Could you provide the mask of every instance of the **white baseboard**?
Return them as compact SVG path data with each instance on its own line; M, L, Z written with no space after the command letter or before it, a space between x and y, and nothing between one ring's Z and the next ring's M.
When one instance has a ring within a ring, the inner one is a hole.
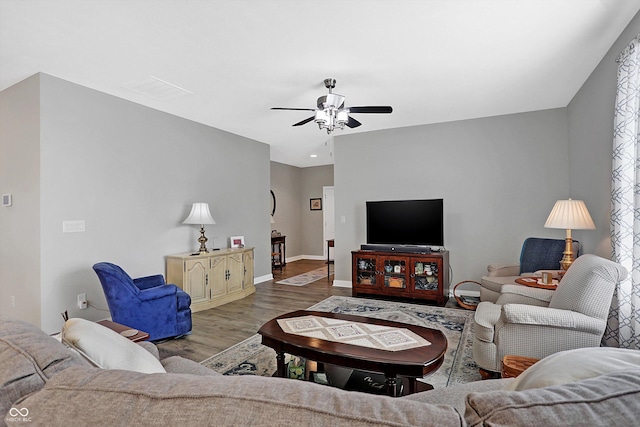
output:
M352 288L352 283L351 281L343 280L334 280L333 282L333 286L335 287L339 287Z
M264 282L266 282L274 279L273 274L269 274L261 276L257 277L254 277L254 284L258 284Z
M325 257L321 255L297 255L299 256L288 257L286 258L286 262L291 262L300 260L304 259L313 260L317 260L326 261L326 257Z

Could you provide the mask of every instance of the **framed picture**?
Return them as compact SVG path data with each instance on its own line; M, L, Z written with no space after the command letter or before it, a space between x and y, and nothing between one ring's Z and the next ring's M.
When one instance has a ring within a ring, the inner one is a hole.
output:
M310 210L322 210L322 199L320 198L314 198L310 199Z
M245 246L244 237L245 236L231 236L230 238L231 248L242 248Z

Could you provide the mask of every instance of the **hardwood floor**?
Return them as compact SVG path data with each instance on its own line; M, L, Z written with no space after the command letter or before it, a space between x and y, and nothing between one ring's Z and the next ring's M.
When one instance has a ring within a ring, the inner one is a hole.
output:
M161 358L177 355L199 362L254 335L261 326L269 320L284 313L307 308L332 295L351 296L351 288L334 288L326 277L305 286L295 286L276 284L277 281L325 266L327 262L318 260L300 260L288 263L283 267L283 271L273 270L274 280L257 284L255 293L241 300L232 302L222 306L192 314L193 329L191 334L180 338L157 343Z

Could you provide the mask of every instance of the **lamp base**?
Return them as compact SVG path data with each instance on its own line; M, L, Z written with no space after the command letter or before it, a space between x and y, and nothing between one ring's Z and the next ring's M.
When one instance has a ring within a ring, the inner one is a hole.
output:
M201 234L199 238L198 237L198 241L200 244L199 252L202 253L207 253L209 252L207 248L206 247L206 243L208 240L205 236L205 231L204 226L201 226L200 232Z
M573 240L570 236L566 238L565 246L565 250L563 253L563 257L561 261L560 260L560 265L561 269L566 271L571 266L575 259L573 252Z

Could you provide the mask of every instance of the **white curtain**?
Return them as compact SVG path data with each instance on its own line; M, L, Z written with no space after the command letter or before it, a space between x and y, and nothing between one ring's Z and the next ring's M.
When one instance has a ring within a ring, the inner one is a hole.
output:
M617 93L614 116L614 132L612 182L611 231L613 254L613 260L623 265L629 273L628 277L620 284L614 296L604 341L605 345L625 348L640 349L640 161L638 157L640 116L640 44L638 35L617 58L618 70Z

